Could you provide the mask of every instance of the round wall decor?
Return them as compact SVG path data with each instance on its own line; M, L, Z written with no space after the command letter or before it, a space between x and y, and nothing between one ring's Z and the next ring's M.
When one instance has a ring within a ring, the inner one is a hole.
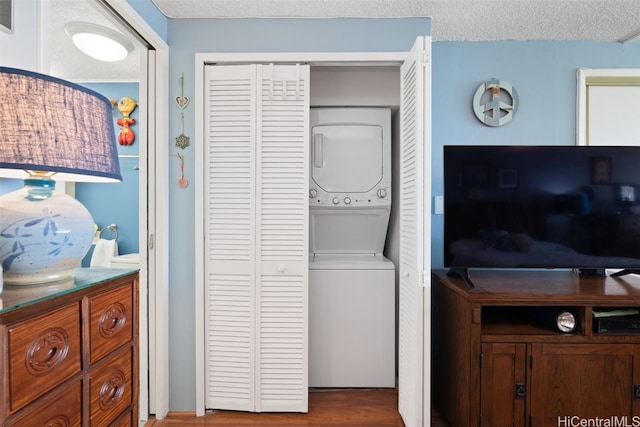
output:
M516 90L510 83L496 79L491 79L480 85L473 96L473 110L477 118L486 125L491 126L501 126L510 122L513 118L519 105L519 98Z

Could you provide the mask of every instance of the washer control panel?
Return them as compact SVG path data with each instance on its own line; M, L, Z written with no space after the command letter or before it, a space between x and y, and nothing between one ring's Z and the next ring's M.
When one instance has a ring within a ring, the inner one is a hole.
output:
M381 186L374 191L367 193L357 193L353 194L347 193L328 193L312 187L309 191L309 197L310 205L323 206L385 206L391 204L391 191L390 187L383 187Z

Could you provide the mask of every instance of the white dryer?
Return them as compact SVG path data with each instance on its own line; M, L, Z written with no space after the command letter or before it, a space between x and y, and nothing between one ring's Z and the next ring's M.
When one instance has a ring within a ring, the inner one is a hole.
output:
M395 387L395 269L393 263L383 256L391 205L390 110L385 108L312 108L311 113L310 229L309 298L309 387Z
M391 132L390 128L391 114L389 108L312 108L310 112L311 146L310 191L309 189L310 206L356 207L371 206L391 206Z

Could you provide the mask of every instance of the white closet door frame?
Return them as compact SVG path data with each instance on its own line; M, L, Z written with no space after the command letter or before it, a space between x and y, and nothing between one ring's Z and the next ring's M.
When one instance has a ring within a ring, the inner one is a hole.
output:
M291 53L274 52L272 53L199 53L195 55L195 72L196 90L195 103L196 125L195 136L196 144L202 144L203 138L204 111L203 88L205 64L271 63L307 63L313 66L335 65L395 65L399 66L412 56L407 52L349 52L315 53L311 52ZM196 284L195 294L196 304L195 314L196 342L196 414L200 416L205 414L205 383L204 368L205 364L204 341L204 268L203 249L197 246L195 258L196 270L195 274ZM429 425L430 404L429 394L430 382L429 368L430 362L430 329L424 327L429 316L429 308L421 316L419 328L424 332L424 344L422 350L423 378L416 392L419 396L411 397L412 401L421 403L421 421L425 425ZM203 236L203 183L204 159L200 155L195 166L196 221L195 226L195 235ZM423 228L424 235L419 236L417 244L428 249L430 245L429 225L431 184L418 189L424 197L426 224ZM428 86L424 87L424 116L428 123L421 141L415 141L424 147L431 147L430 132L430 67L426 67L429 71L424 78L429 80ZM430 165L431 152L428 148L424 153L425 165ZM428 48L430 53L431 37L419 37ZM424 268L428 268L430 263L430 252L428 250L422 254L427 257ZM429 296L430 292L426 290L423 296L425 300L424 306L428 307ZM423 272L422 276L428 278L429 274Z
M162 38L133 8L127 0L95 0L106 5L150 46L146 49L144 61L147 67L141 74L141 90L146 90L148 97L146 101L146 117L148 146L141 149L141 160L146 153L148 170L141 164L141 186L149 197L145 209L140 208L140 256L148 256L146 268L142 268L140 274L140 372L139 423L146 421L149 414L155 414L157 419L165 418L169 410L169 321L167 312L169 287L168 279L169 247L167 238L169 226L168 175L170 155L168 145L160 142L169 140L168 117L169 59L169 46Z

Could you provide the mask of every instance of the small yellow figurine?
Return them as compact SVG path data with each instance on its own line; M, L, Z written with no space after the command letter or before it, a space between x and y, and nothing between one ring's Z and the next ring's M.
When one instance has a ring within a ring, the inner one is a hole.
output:
M132 145L135 140L135 135L130 126L135 124L136 122L135 118L130 118L130 114L134 111L138 104L132 99L128 97L122 97L117 103L119 112L123 115L123 118L116 121L118 125L122 126L119 134L118 139L120 145ZM111 99L112 106L116 104L115 100Z

